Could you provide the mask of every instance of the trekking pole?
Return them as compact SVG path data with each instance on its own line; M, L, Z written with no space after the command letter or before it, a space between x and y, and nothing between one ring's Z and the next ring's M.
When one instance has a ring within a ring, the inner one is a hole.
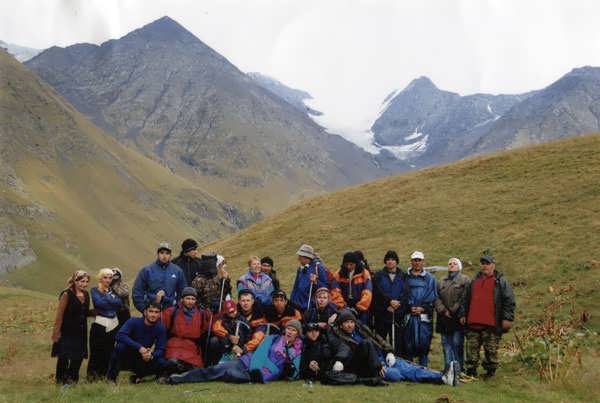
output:
M208 352L210 340L212 326L213 318L214 316L210 310L211 309L206 309L210 312L211 312L208 330L207 332L206 345L204 352L204 361L206 365L206 363L208 359Z
M222 281L220 295L218 311L216 312L220 312L221 311L223 298L225 282L225 278L222 278L221 281Z
M391 333L392 343L392 347L394 354L396 354L395 335L395 311L392 311L392 326Z
M313 282L311 280L310 284L308 300L307 305L306 312L308 312L310 308L311 299L312 295ZM315 265L315 275L317 278L315 281L315 284L317 280L318 281L318 272L320 267L320 263L317 259L317 261ZM310 279L310 274L309 277ZM316 305L316 300L315 303Z

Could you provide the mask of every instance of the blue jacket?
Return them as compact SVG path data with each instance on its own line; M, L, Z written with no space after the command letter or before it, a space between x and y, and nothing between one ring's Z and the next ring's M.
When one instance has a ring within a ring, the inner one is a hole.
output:
M313 288L311 296L311 300L315 300L315 291L319 288L324 287L328 288L329 282L328 284L327 270L324 264L318 259L313 259L310 264L298 268L290 299L290 301L295 307L303 312L307 310L308 304L309 291L311 286L310 277L311 274L317 274L317 280L316 284Z
M154 325L148 327L144 322L144 318L140 317L132 317L121 327L116 336L117 348L118 351L123 351L123 346L137 351L142 347L151 348L154 344L155 348L152 354L154 358L162 358L165 352L167 335L166 334L166 329L162 323L158 322Z
M402 304L400 308L395 311L396 320L401 320L405 307L407 298L406 291L407 291L405 273L399 268L397 268L396 275L392 283L387 270L383 268L374 275L373 280L373 308L376 319L380 319L391 324L391 314L387 310L391 300L399 300Z
M162 266L158 260L141 269L136 278L132 293L132 299L135 306L138 311L143 312L148 302L156 300L156 295L160 290L164 290L165 294L161 301L163 308L175 305L183 290L187 284L182 270L176 265L172 263Z
M272 301L271 294L274 290L274 288L271 277L261 271L256 281L250 271L248 271L237 280L237 288L238 292L244 289L248 289L251 290L262 305L269 305Z
M407 304L406 308L409 309L414 306L424 308L426 313L431 317L435 301L437 297L436 281L434 276L429 273L424 271L419 275L413 275L410 269L406 278L407 292Z
M117 311L121 308L122 304L122 299L111 291L106 290L103 294L99 291L98 287L93 287L91 290L91 295L95 311L96 311L98 315L109 318L113 318L117 315Z

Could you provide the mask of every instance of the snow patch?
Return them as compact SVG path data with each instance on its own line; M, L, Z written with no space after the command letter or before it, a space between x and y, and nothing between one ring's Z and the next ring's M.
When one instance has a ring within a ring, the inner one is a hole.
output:
M405 141L409 141L417 139L423 135L423 133L421 132L419 132L419 127L416 127L413 133L405 137Z
M420 140L410 144L398 146L380 146L381 149L387 150L393 154L396 158L402 160L411 159L425 152L427 148L427 144L429 135L424 135Z

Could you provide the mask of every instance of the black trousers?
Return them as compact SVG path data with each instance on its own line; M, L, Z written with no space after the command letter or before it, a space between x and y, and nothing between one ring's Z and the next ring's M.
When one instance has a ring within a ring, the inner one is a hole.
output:
M385 339L389 336L390 346L392 343L392 322L390 317L390 320L384 320L376 317L375 322L375 330L378 335ZM395 355L405 358L406 357L403 339L403 330L400 325L400 321L396 321L395 328L395 332L394 336L395 342L393 346Z
M375 346L370 340L362 340L354 350L348 371L353 373L362 378L367 378L378 377L382 366Z
M107 373L110 359L114 349L115 339L117 329L113 329L112 331L107 333L105 327L93 322L90 332L90 356L87 369L87 377L88 381L92 381L105 378Z
M56 370L56 383L61 384L76 383L79 379L79 373L80 369L83 359L71 359L63 355L58 357L57 361Z
M133 349L118 344L111 357L107 374L107 378L112 381L116 381L119 373L122 370L129 370L136 376L140 378L150 375L161 375L166 368L167 364L163 357L154 359L147 362L143 360L139 352Z
M232 346L228 338L226 337L211 336L209 343L209 347L207 353L207 361L205 367L206 367L218 364L224 353L230 350Z

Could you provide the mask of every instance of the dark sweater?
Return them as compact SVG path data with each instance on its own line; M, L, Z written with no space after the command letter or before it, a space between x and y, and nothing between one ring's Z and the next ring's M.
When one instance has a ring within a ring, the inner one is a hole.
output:
M121 343L137 351L142 347L150 348L155 344L155 349L153 353L153 357L163 357L166 346L166 330L162 323L158 322L154 325L148 326L144 323L144 319L140 317L132 317L120 329L116 336L116 340L118 344Z

